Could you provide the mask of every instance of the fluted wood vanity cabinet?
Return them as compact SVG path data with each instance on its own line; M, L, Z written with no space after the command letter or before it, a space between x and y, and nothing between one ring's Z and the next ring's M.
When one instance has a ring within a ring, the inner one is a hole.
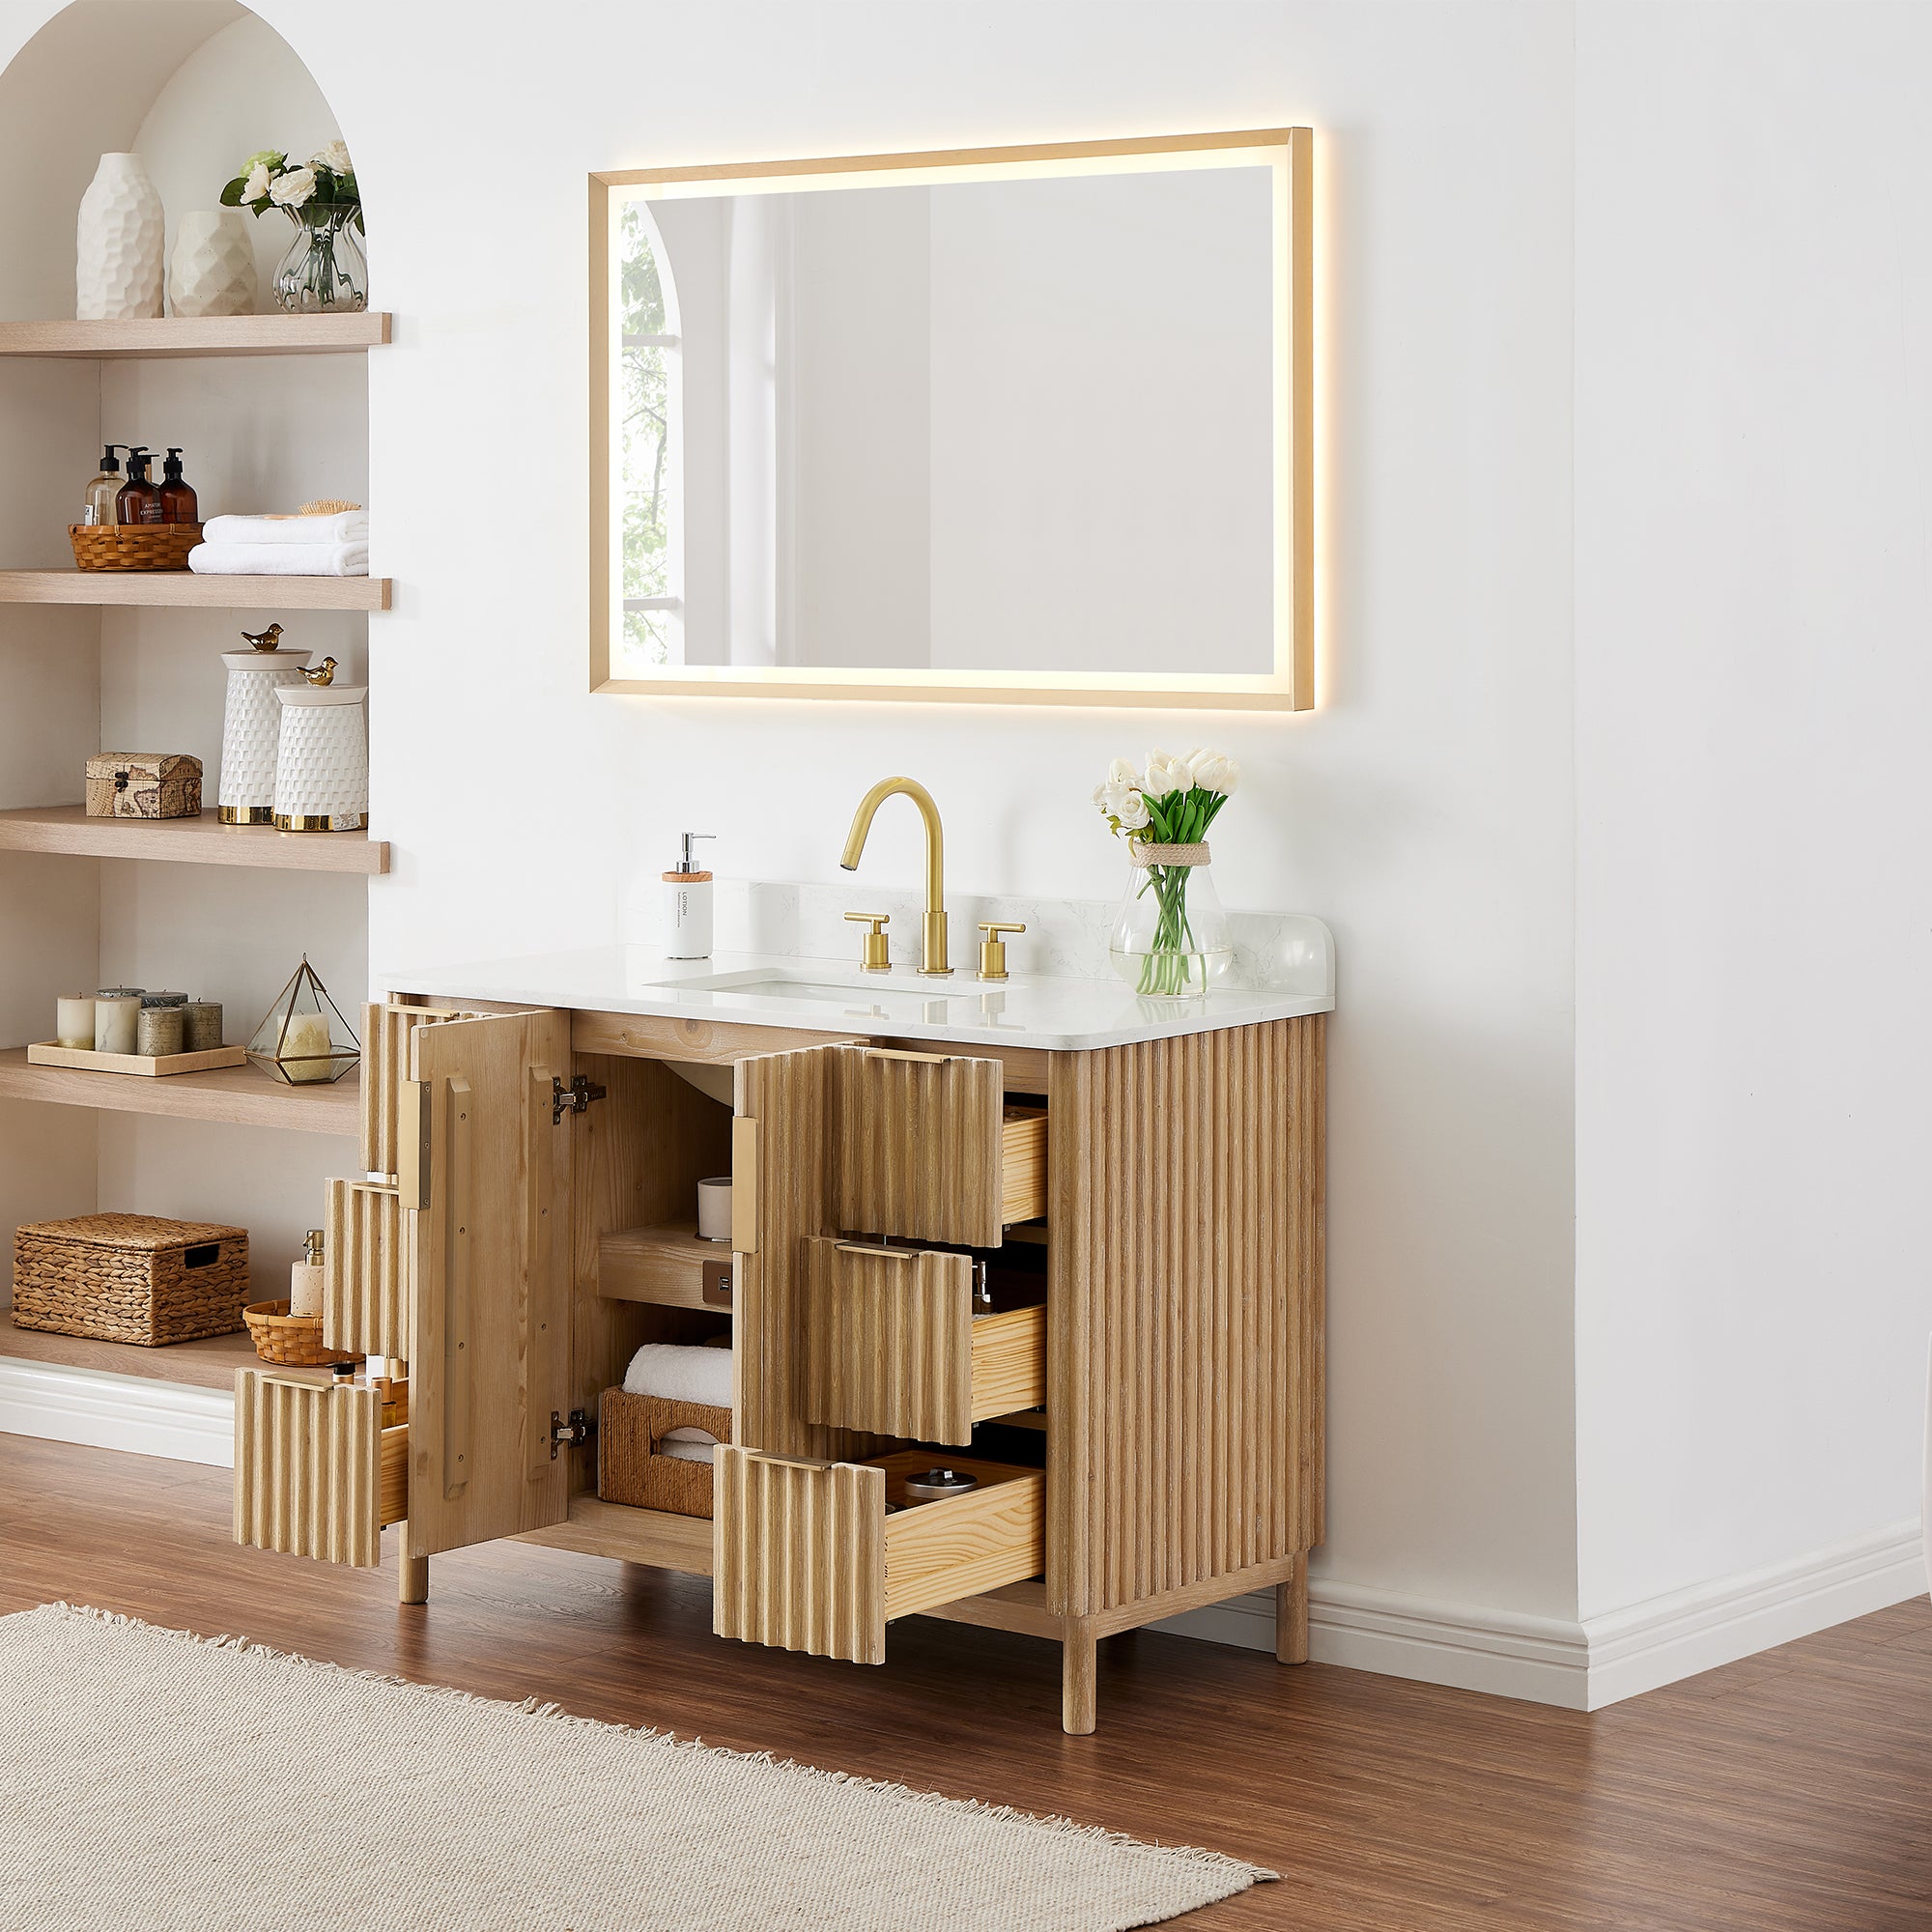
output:
M1101 1636L1265 1586L1278 1586L1278 1656L1306 1656L1306 1557L1322 1537L1323 1015L1315 1014L1079 1052L967 1046L601 1011L485 1009L453 994L446 1002L406 996L371 1013L363 1177L332 1184L327 1321L330 1344L408 1361L407 1408L282 1372L242 1372L238 1412L237 1532L242 1541L340 1560L373 1561L382 1523L403 1514L403 1597L422 1600L430 1555L506 1535L711 1576L719 1634L867 1662L885 1660L892 1618L917 1612L1055 1638L1064 1645L1064 1723L1072 1732L1094 1727L1094 1645ZM643 1340L701 1341L728 1322L734 1349L734 1442L717 1452L712 1522L599 1501L594 1449L569 1437ZM729 1314L722 1314L723 1258L689 1238L697 1179L733 1173ZM974 1261L1032 1258L1013 1306L975 1315ZM940 1461L980 1478L963 1495L899 1509L905 1475ZM728 1107L679 1076L678 1065L732 1068ZM985 1433L1035 1451L990 1455Z

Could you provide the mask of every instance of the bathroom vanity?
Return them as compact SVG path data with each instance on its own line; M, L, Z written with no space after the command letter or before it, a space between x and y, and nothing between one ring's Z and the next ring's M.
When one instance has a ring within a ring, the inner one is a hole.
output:
M1278 1656L1305 1658L1307 1552L1322 1539L1323 1017L1333 1005L1332 946L1319 921L1289 921L1293 970L1269 991L1222 991L1184 1004L1136 999L1120 981L1015 978L998 986L787 957L724 957L682 967L622 948L453 969L395 980L365 1039L363 1176L330 1183L327 1340L407 1368L334 1385L321 1373L242 1370L238 1377L236 1532L242 1543L374 1564L384 1524L400 1521L402 1599L423 1602L434 1554L503 1536L711 1576L719 1635L859 1662L883 1662L893 1620L916 1612L1032 1634L1063 1644L1065 1728L1093 1730L1097 1638L1265 1586L1278 1589ZM734 1349L733 1442L716 1451L713 1520L600 1502L589 1425L640 1343L702 1340L727 1326ZM696 1181L733 1177L730 1256L695 1238ZM903 1508L905 1474L940 1462L979 1478L966 1493ZM975 1320L975 1263L1001 1288L999 1314Z

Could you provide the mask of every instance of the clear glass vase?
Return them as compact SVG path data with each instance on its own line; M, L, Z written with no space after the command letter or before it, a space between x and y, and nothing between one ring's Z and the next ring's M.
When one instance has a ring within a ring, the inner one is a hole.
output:
M311 203L299 210L286 210L295 225L296 235L275 271L271 293L278 308L293 313L361 310L367 305L367 266L361 243L361 212L358 203L321 207Z
M1131 863L1125 894L1110 938L1110 957L1122 979L1142 996L1171 998L1198 997L1225 977L1233 958L1231 928L1212 880L1206 845L1168 846L1136 841L1130 849Z

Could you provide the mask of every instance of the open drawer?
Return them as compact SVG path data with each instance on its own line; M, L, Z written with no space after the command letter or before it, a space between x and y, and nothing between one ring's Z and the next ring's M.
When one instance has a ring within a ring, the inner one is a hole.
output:
M1046 1213L1047 1115L1043 1108L1005 1104L1003 1065L996 1060L855 1046L837 1048L836 1124L829 1162L833 1218L845 1231L988 1248L1001 1245L1004 1227Z
M237 1372L235 1420L234 1536L239 1544L362 1567L379 1565L381 1527L408 1517L408 1422L384 1419L407 1413L373 1384L326 1381L243 1368Z
M973 1423L1037 1405L1045 1401L1045 1308L1036 1305L975 1316L973 1302L974 1262L968 1255L817 1238L804 1243L804 1410L810 1421L882 1435L958 1444L970 1443Z
M715 1458L713 1631L722 1636L864 1662L883 1662L888 1621L1038 1575L1043 1567L1044 1474L955 1457L946 1465L978 1478L979 1487L957 1497L905 1506L903 1478L933 1463L931 1451L904 1451L867 1463L829 1463L779 1457L721 1444Z

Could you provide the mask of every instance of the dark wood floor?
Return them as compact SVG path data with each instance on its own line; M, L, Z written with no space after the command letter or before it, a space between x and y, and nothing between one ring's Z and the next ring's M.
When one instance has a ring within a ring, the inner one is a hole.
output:
M1058 1654L1046 1644L917 1619L895 1627L890 1664L875 1670L755 1650L710 1636L707 1584L593 1559L508 1545L436 1560L432 1604L400 1611L392 1573L355 1573L229 1545L227 1472L0 1435L0 1611L64 1598L206 1634L238 1633L279 1648L507 1698L540 1695L579 1713L1222 1850L1279 1869L1283 1880L1179 1921L1209 1929L1276 1926L1333 1932L1515 1932L1517 1928L1725 1928L1725 1932L1923 1932L1932 1927L1932 1608L1922 1600L1589 1717L1316 1665L1286 1670L1259 1654L1142 1633L1101 1646L1099 1733L1075 1740L1060 1733Z

